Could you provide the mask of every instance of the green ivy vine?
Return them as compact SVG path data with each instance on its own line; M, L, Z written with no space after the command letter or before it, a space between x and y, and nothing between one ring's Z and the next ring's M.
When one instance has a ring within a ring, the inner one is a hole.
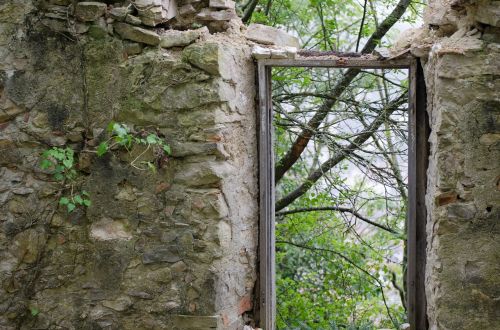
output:
M140 170L148 170L155 173L157 169L155 161L171 155L171 149L169 144L155 132L150 132L143 130L136 132L126 125L121 123L111 122L107 127L108 138L100 143L95 149L85 149L79 152L95 153L99 158L110 152L116 150L124 149L129 153L134 146L141 146L145 147L143 151L131 161L129 165ZM72 148L68 147L53 147L44 151L41 155L40 169L48 171L61 186L61 196L59 199L59 205L66 207L68 214L79 208L88 208L91 204L90 196L87 191L77 188L81 186L81 172L77 170L78 164L75 160L78 156ZM140 160L142 156L151 150L153 154L154 159ZM68 192L63 195L62 192Z

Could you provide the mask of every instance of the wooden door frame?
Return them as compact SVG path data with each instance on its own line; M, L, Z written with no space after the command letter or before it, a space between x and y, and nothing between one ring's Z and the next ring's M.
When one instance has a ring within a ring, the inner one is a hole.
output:
M257 317L259 326L265 330L274 330L276 319L275 249L275 203L273 129L273 116L271 87L273 67L304 67L382 69L409 69L409 82L408 165L408 255L407 283L408 293L408 317L412 330L424 330L428 328L426 309L425 281L426 245L426 212L425 201L429 147L428 140L430 130L426 108L426 91L422 68L418 59L411 57L388 60L382 60L366 57L337 57L339 58L267 59L257 61L259 112L258 134L259 142L259 208L259 272L257 290Z

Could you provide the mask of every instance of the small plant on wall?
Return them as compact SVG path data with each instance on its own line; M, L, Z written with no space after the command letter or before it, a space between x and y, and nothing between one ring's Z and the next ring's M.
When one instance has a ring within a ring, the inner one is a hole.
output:
M107 128L108 138L93 149L85 149L79 152L95 153L99 158L112 151L125 150L130 153L135 146L139 146L144 149L128 165L140 170L156 173L157 167L161 165L171 153L171 149L164 139L155 132L151 132L144 130L138 132L134 131L126 125L121 123L111 122ZM83 182L83 177L78 169L78 165L75 161L78 155L69 147L54 147L46 150L42 153L40 167L44 170L49 171L55 180L59 182L61 186L59 204L66 207L68 213L73 212L77 208L85 208L90 206L91 202L89 193L81 189ZM149 160L142 157L152 150L152 156Z

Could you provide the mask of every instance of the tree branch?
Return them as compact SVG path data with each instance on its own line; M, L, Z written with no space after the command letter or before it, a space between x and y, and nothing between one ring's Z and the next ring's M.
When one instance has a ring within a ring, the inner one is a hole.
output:
M277 212L275 216L281 216L293 214L306 212L327 211L335 211L345 213L349 213L353 215L357 218L369 224L379 228L393 234L399 235L401 234L397 231L381 224L379 224L365 217L351 208L330 206L331 207L322 207L300 208Z
M277 162L275 170L275 183L278 183L283 176L297 161L317 129L328 114L331 108L336 104L337 100L342 94L360 71L359 69L348 69L340 81L333 88L330 94L330 98L324 101L316 113L307 124L307 128L302 130L286 154ZM377 28L375 32L370 36L362 50L362 53L371 53L379 43L381 39L388 31L402 16L412 0L400 0L395 8Z
M247 5L242 18L243 23L245 23L245 24L249 22L257 5L259 1L260 0L251 0Z
M365 0L364 2L362 19L361 22L357 40L356 45L356 51L357 53L359 49L359 45L362 37L362 33L365 21L367 9L367 4L368 0Z
M407 93L404 93L398 98L389 103L373 121L367 128L357 135L353 142L338 151L329 159L325 162L315 171L310 174L302 184L293 191L276 202L275 209L279 212L305 193L327 172L349 156L365 142L371 137L390 115L406 102Z

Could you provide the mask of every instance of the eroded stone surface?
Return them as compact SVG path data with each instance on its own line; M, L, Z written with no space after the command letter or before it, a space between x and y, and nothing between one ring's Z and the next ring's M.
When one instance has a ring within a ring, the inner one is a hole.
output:
M278 29L260 24L250 24L246 33L246 37L250 40L263 44L282 46L284 47L287 46L291 47L300 48L299 39L285 32Z
M161 35L161 39L160 46L164 48L179 47L183 47L189 45L199 38L204 34L208 34L208 29L205 27L200 29L194 30L183 31L169 30L165 32L165 33Z
M160 43L160 36L156 33L152 31L139 27L130 25L125 23L114 23L114 29L122 38L133 41L140 42L146 44L155 46Z
M475 2L455 2L453 8L448 1L432 1L426 13L426 22L433 25L430 31L421 30L411 42L412 51L426 59L424 66L428 93L428 111L430 116L431 134L430 138L431 150L428 178L427 206L428 210L427 229L428 241L427 253L426 290L429 321L431 330L472 329L491 329L500 328L500 316L497 299L500 295L500 266L496 262L500 248L500 232L496 224L500 218L500 192L497 188L500 159L500 151L497 145L497 135L500 131L500 100L497 92L500 87L500 48L494 38L486 39L474 30L475 21L496 26L498 15L492 7L496 2L481 1Z
M159 45L162 30L126 24L129 10L108 7L109 13L90 23L79 22L88 29L73 40L58 32L73 33L63 19L43 17L61 23L55 31L39 23L35 7L27 1L10 0L0 6L0 280L0 328L93 329L190 329L229 328L218 321L222 314L234 321L233 325L243 327L239 295L252 295L255 278L255 260L239 262L240 250L255 251L257 215L255 157L254 69L249 46L242 42L227 43L206 33L197 40L197 56L183 57L184 41L167 50L146 45ZM82 147L98 143L108 123L113 120L138 129L154 126L172 147L173 154L155 174L146 173L128 165L142 150L118 151L103 157L81 152L77 157L82 175L82 189L88 190L92 204L88 209L78 208L69 215L58 203L59 184L39 169L40 155L47 145L72 147L78 153ZM25 22L37 17L28 34ZM62 14L65 8L51 8L51 14ZM39 310L37 317L31 317L30 307ZM67 7L71 4L61 0L55 5ZM192 2L198 12L202 3Z
M77 2L75 9L75 15L79 20L87 22L88 21L96 21L99 17L103 16L106 11L107 7L105 3L99 2ZM60 19L66 19L67 11L64 6L62 10L63 17Z
M171 19L176 16L177 12L177 0L136 0L134 3L137 9L143 24L150 26L155 26L159 24L167 21Z

